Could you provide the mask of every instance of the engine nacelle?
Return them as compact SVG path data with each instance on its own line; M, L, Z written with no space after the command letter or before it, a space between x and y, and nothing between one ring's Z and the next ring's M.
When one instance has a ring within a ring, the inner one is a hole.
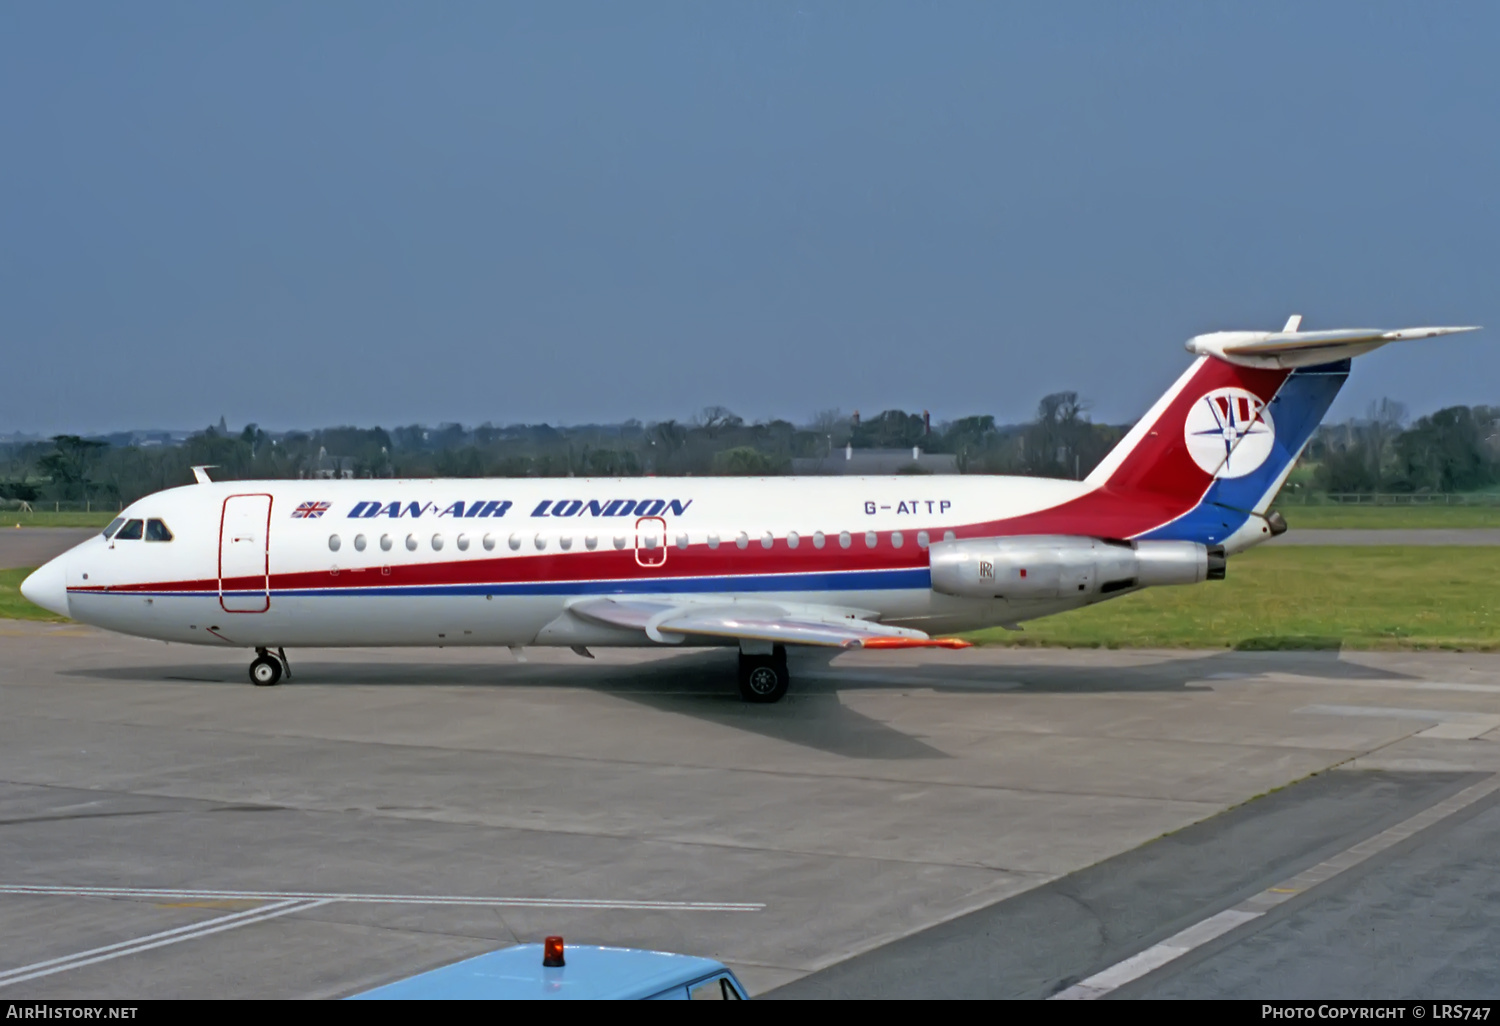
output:
M933 591L969 598L1050 599L1106 594L1144 586L1194 583L1224 577L1225 561L1223 547L1184 541L1117 541L1075 536L1036 536L965 539L932 543L929 553Z

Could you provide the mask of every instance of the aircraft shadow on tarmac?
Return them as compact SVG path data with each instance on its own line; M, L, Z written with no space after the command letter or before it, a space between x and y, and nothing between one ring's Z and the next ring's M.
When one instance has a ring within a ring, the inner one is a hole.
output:
M839 693L876 690L1003 695L1007 692L1069 694L1210 690L1215 682L1276 672L1331 679L1390 679L1407 675L1341 660L1337 651L1195 653L1134 665L1101 666L1096 663L1036 664L1019 655L1016 661L964 666L958 660L922 666L833 665L837 651L797 653L792 659L793 689L786 699L774 705L752 705L741 702L733 685L733 650L698 650L637 662L462 662L294 660L292 678L281 686L399 686L581 689L604 693L670 714L683 715L840 756L882 760L950 758L943 752L843 703ZM197 663L61 671L66 676L98 680L189 683L248 687L237 665Z

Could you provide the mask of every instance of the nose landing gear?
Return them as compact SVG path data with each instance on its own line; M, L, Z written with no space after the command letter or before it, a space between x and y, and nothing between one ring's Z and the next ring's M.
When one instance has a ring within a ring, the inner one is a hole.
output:
M283 649L278 648L276 657L271 656L266 648L256 648L257 658L250 664L249 671L250 681L257 686L267 687L277 685L284 675L290 679L291 671Z

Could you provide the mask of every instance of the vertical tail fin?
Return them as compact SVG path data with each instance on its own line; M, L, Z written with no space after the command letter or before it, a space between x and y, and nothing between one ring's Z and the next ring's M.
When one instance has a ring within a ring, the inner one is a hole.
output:
M1142 537L1187 539L1215 543L1224 541L1254 516L1266 511L1349 374L1349 360L1294 370L1239 366L1207 355L1196 361L1086 480L1092 485L1123 496L1145 493L1169 500L1168 506L1182 511L1175 518L1150 530Z
M1191 338L1185 347L1199 357L1086 479L1089 489L1075 501L997 523L996 528L1009 533L1083 533L1102 537L1181 539L1223 545L1231 552L1271 535L1264 515L1349 374L1351 358L1393 342L1417 340L1477 330L1472 327L1430 327L1393 330L1365 329L1301 332L1301 316L1293 315L1281 332L1216 332Z
M1266 461L1277 435L1276 416L1271 405L1292 371L1241 367L1207 356L1199 358L1090 474L1086 482L1118 492L1147 492L1184 501L1188 507L1197 502L1215 479L1241 477L1258 470Z

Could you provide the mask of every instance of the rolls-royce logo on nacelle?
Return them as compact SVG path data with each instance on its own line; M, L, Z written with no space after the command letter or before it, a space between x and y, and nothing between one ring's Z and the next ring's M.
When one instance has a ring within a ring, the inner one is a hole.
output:
M1275 426L1268 405L1256 395L1242 388L1226 387L1207 393L1190 408L1185 419L1184 434L1188 450L1196 464L1208 474L1221 478L1236 478L1246 476L1260 467L1272 453L1275 440Z

